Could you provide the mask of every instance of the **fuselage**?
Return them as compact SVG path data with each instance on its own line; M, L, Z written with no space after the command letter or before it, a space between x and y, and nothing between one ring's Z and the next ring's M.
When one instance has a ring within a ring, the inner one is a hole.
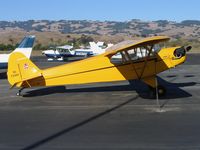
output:
M167 48L163 49L158 53L152 56L141 58L137 60L132 61L120 62L116 62L112 61L110 57L104 55L104 54L76 62L71 63L51 68L42 70L42 78L32 80L28 81L31 86L54 86L58 85L79 84L91 83L104 82L108 82L126 80L142 79L153 76L161 72L178 65L184 62L187 56L183 56L180 58L176 58L173 54L174 50L178 47L174 48Z
M91 56L93 55L93 51L89 50L79 49L75 50L66 50L62 52L58 50L49 50L43 51L43 53L46 57L51 58L58 58L73 57L80 57Z

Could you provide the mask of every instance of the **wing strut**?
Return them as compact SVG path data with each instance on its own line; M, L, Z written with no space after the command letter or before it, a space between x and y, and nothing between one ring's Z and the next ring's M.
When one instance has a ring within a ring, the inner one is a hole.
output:
M159 93L158 89L159 91L158 86L158 80L156 75L155 74L155 78L156 92L156 103L158 108L158 112L162 112L162 108L160 104L159 97L159 95L158 91ZM156 63L156 59L155 61L155 73L157 72L157 68L156 65L157 67Z
M148 57L149 58L151 53L152 53L153 46L152 44L150 48L146 46L145 48L146 48L149 53L148 52L148 56L144 57L145 58L145 62L140 76L139 79L141 79L144 73L144 71L146 67L148 61ZM155 73L156 75L156 71L155 69Z
M133 68L136 74L138 79L139 79L139 76L136 69L132 59L131 58L127 51L125 51L126 54L128 58L131 63L131 66L133 66Z

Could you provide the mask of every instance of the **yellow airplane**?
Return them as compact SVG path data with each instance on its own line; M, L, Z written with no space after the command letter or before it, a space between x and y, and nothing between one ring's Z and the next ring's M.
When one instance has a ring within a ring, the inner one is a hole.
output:
M185 62L186 58L186 52L190 50L192 46L184 47L176 47L164 48L160 49L159 46L160 43L168 41L171 38L164 36L156 36L154 37L146 38L142 40L135 41L131 40L122 42L111 47L104 53L100 55L88 58L83 60L62 65L42 70L40 69L26 57L22 53L16 52L17 53L12 53L9 59L7 76L8 74L8 80L12 87L22 87L16 95L21 95L21 91L25 88L40 86L53 86L64 85L81 84L92 83L107 82L127 80L133 80L137 79L142 81L146 83L150 88L151 93L155 94L155 90L157 87L158 95L163 96L166 91L164 87L157 84L156 75L159 73L174 67Z

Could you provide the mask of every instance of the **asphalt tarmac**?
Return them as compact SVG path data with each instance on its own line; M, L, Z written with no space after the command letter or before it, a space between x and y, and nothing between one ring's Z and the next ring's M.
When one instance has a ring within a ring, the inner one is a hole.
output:
M149 99L148 89L147 86L140 82L136 81L81 85L61 86L57 87L24 89L24 97L16 97L17 89L9 90L9 85L5 77L5 74L1 73L0 86L0 150L7 150L74 150L141 150L200 150L200 72L199 65L200 63L199 54L193 54L188 56L188 60L185 64L159 74L159 82L167 88L167 95L160 100L160 104L161 108L159 109L155 99ZM45 68L56 65L63 64L58 62L47 62L42 58L32 58L40 68Z

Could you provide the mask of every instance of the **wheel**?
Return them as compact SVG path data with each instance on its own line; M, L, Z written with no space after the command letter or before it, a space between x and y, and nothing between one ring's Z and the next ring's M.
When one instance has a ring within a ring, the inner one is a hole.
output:
M166 92L166 91L165 87L164 87L160 85L158 85L157 90L159 98L160 97L165 96ZM156 98L156 88L149 87L150 91L150 97L152 98Z
M166 91L165 87L164 87L160 85L157 87L158 93L158 95L162 97L163 96L165 96L166 92Z
M24 87L20 89L16 94L16 96L23 96L22 93L22 92L25 88Z
M18 92L17 91L16 96L21 96L21 94L22 93Z

